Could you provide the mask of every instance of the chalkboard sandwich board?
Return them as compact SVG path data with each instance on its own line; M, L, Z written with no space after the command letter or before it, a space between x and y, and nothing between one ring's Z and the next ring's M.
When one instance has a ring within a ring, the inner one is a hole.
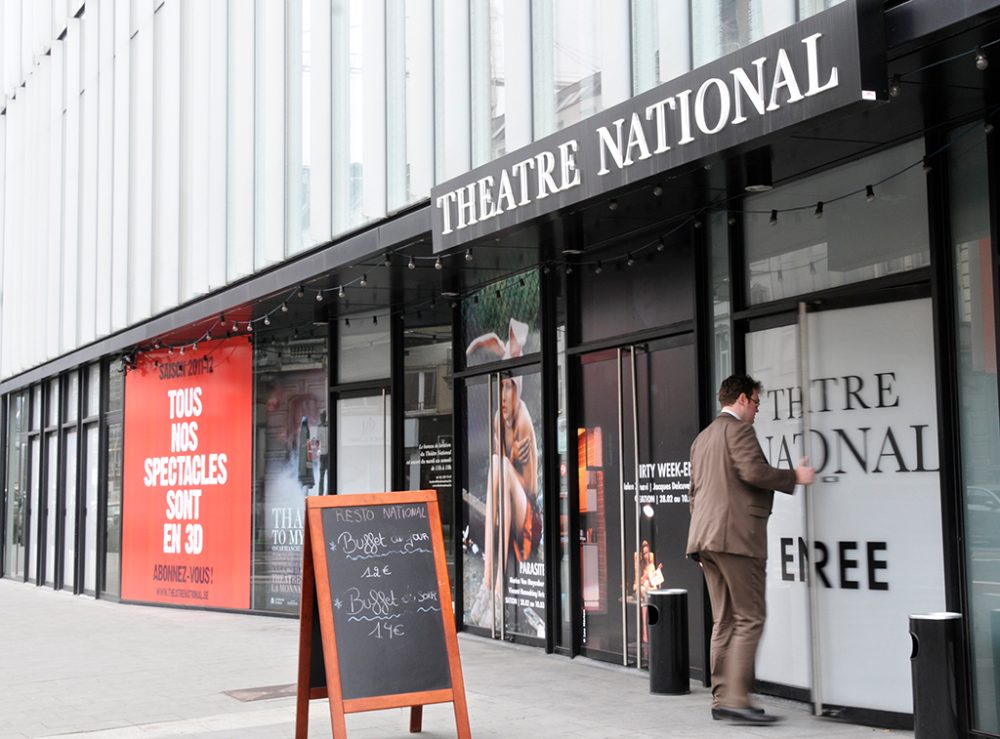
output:
M459 739L471 737L457 641L436 492L432 490L343 496L311 496L306 499L307 517L303 553L296 738L307 737L309 699L328 697L334 738L346 737L346 713L410 706L410 732L421 731L423 704L453 702Z

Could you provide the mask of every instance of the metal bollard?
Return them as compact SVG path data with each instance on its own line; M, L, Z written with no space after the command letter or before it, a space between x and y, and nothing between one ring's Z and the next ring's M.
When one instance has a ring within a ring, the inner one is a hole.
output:
M964 735L961 706L965 669L962 639L962 614L941 611L940 613L910 615L910 632L912 643L911 662L914 720L914 739L958 739Z
M684 694L690 692L688 630L687 592L684 588L647 591L647 617L649 649L650 692L656 694Z

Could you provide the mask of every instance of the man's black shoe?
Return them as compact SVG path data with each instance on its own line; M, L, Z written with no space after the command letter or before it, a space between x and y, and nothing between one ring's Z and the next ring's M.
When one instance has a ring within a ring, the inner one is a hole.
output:
M762 709L753 707L739 708L720 706L711 708L711 715L714 720L723 720L742 725L745 724L769 724L779 721L779 717L766 714Z

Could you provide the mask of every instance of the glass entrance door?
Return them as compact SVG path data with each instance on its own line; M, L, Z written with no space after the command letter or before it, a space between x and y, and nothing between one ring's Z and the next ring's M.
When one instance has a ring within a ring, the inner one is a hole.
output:
M944 611L945 603L931 300L927 298L807 314L802 326L793 323L750 333L746 338L747 371L764 385L755 427L766 457L777 467L793 467L805 450L818 471L816 484L791 496L776 493L769 531L767 586L768 618L758 658L757 679L814 690L814 698L826 708L846 707L905 713L912 711L909 657L912 645L906 627L909 614ZM815 564L814 589L810 594L810 556ZM809 353L799 356L800 336L805 336Z
M645 668L647 661L646 592L660 588L685 588L688 592L691 663L696 671L704 668L703 587L700 570L685 557L689 513L688 494L690 480L689 447L699 429L698 396L695 349L691 335L583 354L579 359L582 391L580 425L577 431L579 530L583 611L582 653L591 657Z
M545 597L546 565L543 555L543 456L541 426L541 376L537 366L508 372L496 372L467 380L464 385L465 443L463 473L464 624L469 629L501 639L538 643L545 639Z

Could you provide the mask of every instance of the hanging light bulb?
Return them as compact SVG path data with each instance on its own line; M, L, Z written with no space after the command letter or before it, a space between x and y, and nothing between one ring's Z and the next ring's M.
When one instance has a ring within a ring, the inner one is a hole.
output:
M271 322L269 318L269 316L265 315L264 320L264 322L263 320L265 326L270 326Z
M234 320L232 324L232 330L233 332L237 332L239 330L237 322Z
M465 261L470 262L473 260L473 256L471 250L472 249L467 249L465 253Z
M185 352L185 347L182 345L180 349L180 355L182 355L183 356Z
M324 299L324 295L323 290L318 290L316 297L316 301L321 303Z
M304 286L300 285L298 288L296 295L300 299L304 297Z
M288 312L288 308L287 303L283 301L281 304L281 310L284 314Z
M368 286L367 275L368 274L363 274L363 275L359 283L360 287L364 288Z
M246 329L248 333L252 332L253 331L253 327L252 322L248 321Z
M901 74L893 74L888 87L889 96L895 98L901 94Z
M193 344L192 349L193 351L197 352L198 348L198 344L196 340Z
M599 274L602 272L603 268L602 262L599 259L595 266L594 270L595 274Z
M815 208L814 215L817 218L822 218L824 210L824 205L822 201L818 201Z
M377 325L378 323L378 317L377 315L373 315L372 318L373 325Z
M212 338L212 334L211 330L207 330L209 331L206 331L205 338L207 340L211 340Z
M383 266L387 268L391 267L392 262L391 259L391 255L387 252L384 257L383 262Z
M656 248L657 252L662 252L666 246L664 237L660 236L658 240Z
M345 290L343 285L341 285L338 292L338 297L343 300L346 296Z
M443 265L439 256L437 258L434 264L434 269L439 271L443 269Z
M627 255L626 264L627 267L630 267L634 265L635 261L633 256L631 252L630 251Z
M870 185L866 185L866 199L869 203L875 200L875 194L873 185L868 184Z
M350 320L349 318L345 318L345 327L349 328L351 324L350 325Z
M412 270L416 268L414 257L411 255L409 259L408 266L407 264L408 269Z
M610 211L615 211L619 208L618 200L613 197L608 203L608 207Z
M778 212L776 209L772 209L771 214L769 220L770 225L776 225L778 221Z
M980 71L985 71L989 65L989 61L985 53L981 48L976 51L975 62L976 68Z

